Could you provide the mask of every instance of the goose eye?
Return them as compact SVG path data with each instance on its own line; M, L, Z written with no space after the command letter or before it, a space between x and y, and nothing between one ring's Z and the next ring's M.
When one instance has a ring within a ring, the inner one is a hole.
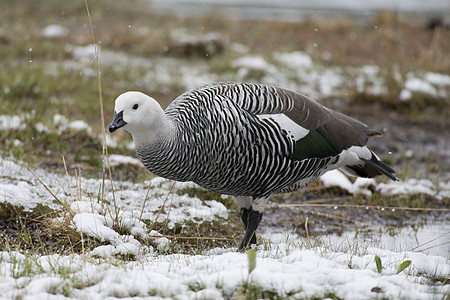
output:
M138 104L134 104L133 108L134 110L138 109L139 105Z

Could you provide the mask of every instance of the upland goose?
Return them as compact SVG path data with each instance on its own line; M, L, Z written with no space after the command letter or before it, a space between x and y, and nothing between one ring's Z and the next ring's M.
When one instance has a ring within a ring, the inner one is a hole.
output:
M271 195L296 191L306 186L327 171L339 168L352 175L371 178L383 174L396 181L394 170L381 161L366 145L369 138L380 134L357 120L327 108L301 94L278 87L259 84L226 82L210 84L187 92L175 99L165 110L152 98L140 92L126 92L116 99L113 121L109 127L111 133L122 127L131 134L135 143L137 156L148 170L156 175L178 181L192 181L205 188L223 194L232 195L240 210L240 215L245 227L245 234L238 250L243 250L256 242L255 232L261 219L266 203Z

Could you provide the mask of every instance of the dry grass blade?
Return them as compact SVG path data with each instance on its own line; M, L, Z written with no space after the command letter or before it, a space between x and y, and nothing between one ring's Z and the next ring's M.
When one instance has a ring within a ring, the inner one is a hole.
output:
M199 237L186 236L182 236L164 235L158 235L154 236L149 236L149 238L165 238L172 239L191 240L209 240L228 241L233 241L235 240L231 238L213 237L203 237L199 236Z
M277 204L279 203L275 203L270 206L273 207L328 207L351 208L356 208L367 209L367 208L387 210L400 210L423 211L441 211L445 212L450 210L449 208L424 208L402 207L393 207L383 206L363 205L341 204L331 204L309 203L284 203Z
M146 202L147 202L151 186L151 181L150 181L147 191L146 196L143 203L139 218L139 222L141 222L143 213L145 206Z
M173 182L162 205L160 210L159 210L157 215L150 228L148 231L151 232L156 224L157 221L160 215L164 209L166 203L169 198L169 196L172 192L175 185L175 182ZM167 215L171 214L170 213L170 211L169 211Z
M29 168L27 168L32 174L44 187L58 202L59 203L66 209L69 214L73 217L75 214L69 206L63 201L58 198L44 182Z
M414 250L430 243L450 233L450 231L446 232L430 240L415 247L410 250ZM442 245L448 243L450 242L444 242L443 244L438 244L440 245ZM432 247L436 247L437 245L429 247L432 248ZM424 250L428 249L430 249L428 248L424 249ZM418 251L424 251L422 250L420 250Z
M428 247L424 249L419 250L417 251L421 252L437 247L442 246L448 244L450 244L450 241L446 241L448 242L445 242L431 246Z
M85 5L88 18L90 26L91 34L94 47L96 63L97 68L98 88L99 99L101 120L101 124L103 141L102 140L103 148L103 155L106 159L108 170L111 188L114 205L115 213L115 218L113 218L113 222L118 222L118 209L115 197L113 180L112 179L112 175L107 146L106 141L106 134L104 114L103 103L101 77L101 73L98 54L98 49L94 32L92 21L88 4L87 0L85 0ZM103 177L102 189L101 196L101 202L103 207L104 198L104 194L105 178ZM103 174L105 174L105 167L103 162Z
M342 201L351 199L351 197L335 197L331 198L324 198L320 199L306 200L301 203L308 204L314 204L321 203Z
M62 157L63 162L66 175L69 189L72 201L73 202L75 201L74 198L70 184L70 181L68 172L65 159L64 154Z

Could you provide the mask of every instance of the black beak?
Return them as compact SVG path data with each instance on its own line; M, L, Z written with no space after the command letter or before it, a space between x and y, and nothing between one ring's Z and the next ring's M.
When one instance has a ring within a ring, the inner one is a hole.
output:
M112 133L116 131L118 129L126 125L127 124L123 119L123 111L121 111L118 113L114 112L113 120L112 121L109 127L109 131Z

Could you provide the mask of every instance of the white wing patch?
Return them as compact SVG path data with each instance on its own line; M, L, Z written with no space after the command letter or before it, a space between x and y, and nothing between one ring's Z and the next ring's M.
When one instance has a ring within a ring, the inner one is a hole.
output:
M358 146L353 146L349 148L348 151L355 153L358 157L363 159L370 160L372 157L373 152L368 149L367 146L362 146L364 147Z
M354 171L345 166L359 165L361 166L365 163L360 159L370 160L373 154L373 152L366 147L368 146L353 146L344 150L339 154L339 160L335 163L327 166L326 171L332 170L338 168L342 169L346 173L353 176L357 176Z
M263 119L269 119L278 124L281 128L287 132L289 136L295 140L299 140L305 136L310 132L306 129L296 123L290 119L290 118L283 114L263 114L261 115L257 115L258 118L262 120Z

